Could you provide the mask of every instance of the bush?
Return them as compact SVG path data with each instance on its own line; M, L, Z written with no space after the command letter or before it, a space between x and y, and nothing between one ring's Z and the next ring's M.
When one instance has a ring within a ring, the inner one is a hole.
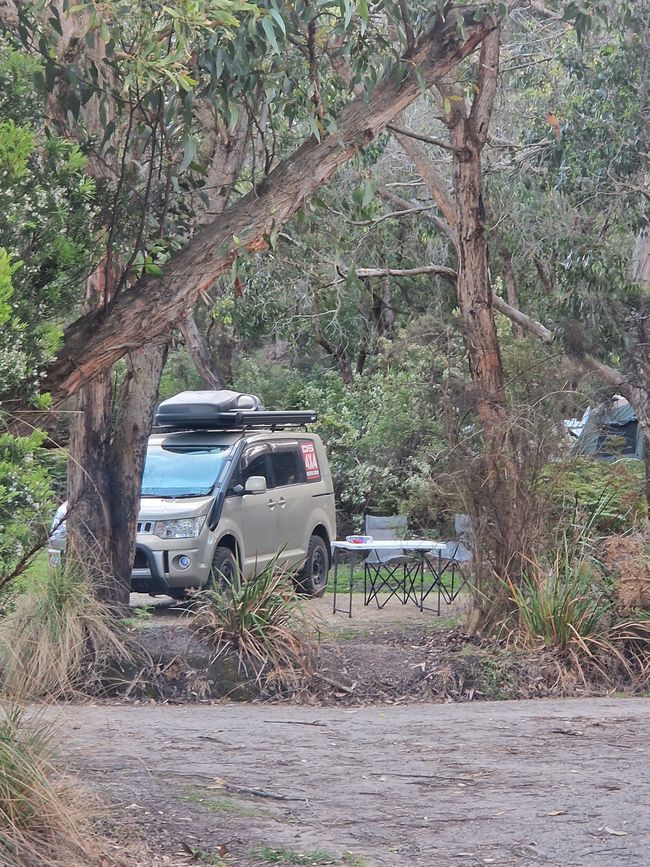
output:
M41 516L51 507L52 497L48 468L44 459L46 452L41 447L46 435L42 431L36 431L27 437L17 437L0 431L0 578L10 573L33 546L46 541L48 526Z
M598 511L593 529L603 534L622 532L642 523L648 513L644 497L644 467L642 462L631 459L608 462L585 457L573 457L551 465L545 474L544 484L551 499L552 520L558 520L570 510L578 509L589 513Z
M511 592L518 611L520 633L526 643L535 643L541 640L547 648L565 653L578 647L583 650L592 639L603 640L609 627L612 605L599 585L599 576L591 563L584 559L573 561L565 554L559 556L550 572L524 576L520 586L511 585Z
M111 662L128 659L130 655L122 636L122 626L109 605L98 600L90 583L77 567L68 566L64 568L49 569L35 586L16 598L14 610L6 616L0 627L0 651L2 659L2 683L4 691L11 696L23 698L70 696L99 687L102 672Z
M91 835L87 799L81 809L81 800L72 787L58 784L52 766L52 739L50 731L32 720L27 720L19 709L8 709L0 726L0 862L7 867L69 867L74 864L95 865L108 864Z
M274 562L258 575L236 587L217 588L197 595L191 623L199 634L215 648L217 656L229 650L236 651L241 671L254 672L256 681L263 681L270 686L295 688L314 670L318 622L304 611L302 598L297 593L290 577L276 570Z

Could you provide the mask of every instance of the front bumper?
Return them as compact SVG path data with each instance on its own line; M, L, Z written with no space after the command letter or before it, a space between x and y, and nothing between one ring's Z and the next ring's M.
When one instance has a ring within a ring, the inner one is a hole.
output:
M132 591L154 594L164 594L171 590L204 586L209 576L209 566L201 562L200 549L196 547L197 539L175 540L178 544L169 548L153 548L143 542L137 542L131 581Z
M197 545L198 538L174 540L173 547L158 549L140 541L136 543L134 563L131 575L131 587L134 592L148 593L153 595L166 594L171 590L204 586L208 581L210 564L201 562L200 549ZM60 566L64 553L64 545L56 548L56 542L51 541L47 551L48 564L52 567ZM187 568L181 568L180 559L186 557L191 561Z

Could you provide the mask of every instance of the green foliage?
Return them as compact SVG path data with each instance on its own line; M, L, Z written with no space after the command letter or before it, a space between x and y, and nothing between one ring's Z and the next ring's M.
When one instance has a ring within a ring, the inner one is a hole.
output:
M279 849L270 847L265 845L258 848L255 853L258 858L265 864L302 865L302 867L309 867L309 865L332 864L337 860L333 854L321 849L305 852L304 853L284 848Z
M314 429L325 441L334 480L337 503L346 521L358 528L362 527L362 516L369 511L386 514L408 513L414 524L424 526L439 525L454 504L448 493L441 491L435 481L435 474L446 454L446 443L435 401L439 401L435 380L438 371L427 349L412 345L359 378L348 389L335 371L307 371L303 374L289 371L280 364L263 365L251 358L239 365L236 382L238 388L260 394L268 407L308 407L317 410L318 421Z
M44 133L42 129L39 100L35 97L31 80L36 62L5 43L0 43L0 79L5 81L9 89L2 94L6 115L0 126L0 188L2 200L0 211L0 318L3 328L0 344L0 392L33 396L38 388L40 368L53 356L60 342L61 326L74 312L93 248L94 183L84 175L86 159L76 144ZM26 105L33 109L32 116L26 116Z
M122 636L122 630L111 607L97 598L97 592L81 569L69 563L62 568L49 568L44 578L15 600L15 607L0 624L0 652L2 659L2 683L5 694L23 699L68 697L101 688L101 675L112 661L119 662L129 659L130 654Z
M12 277L15 272L20 266L21 262L12 262L10 254L4 249L0 247L0 326L5 325L9 320L11 316L11 309L10 302L13 296L14 289L13 288Z
M290 577L278 571L273 562L252 580L242 582L237 586L223 587L201 593L197 600L191 624L202 637L212 644L219 655L229 649L237 653L243 671L251 670L258 682L264 681L265 685L295 687L313 669L316 622L303 608L303 599L297 593Z
M0 433L0 578L9 574L38 540L46 540L48 527L44 518L51 509L52 494L48 460L41 447L46 435L36 431L28 437L18 437L5 433Z
M29 158L34 148L34 136L30 130L16 125L13 120L0 122L0 171L5 176L15 179L22 178L27 172Z
M648 513L644 497L644 468L642 462L630 459L608 462L586 457L571 457L549 466L544 475L543 485L550 497L552 512L551 522L564 521L577 510L581 513L594 515L594 529L602 534L623 532L634 526L640 526Z

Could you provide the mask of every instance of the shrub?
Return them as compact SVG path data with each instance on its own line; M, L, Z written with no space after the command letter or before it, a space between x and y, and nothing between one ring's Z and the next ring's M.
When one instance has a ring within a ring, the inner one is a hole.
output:
M544 482L551 500L553 516L558 519L569 510L577 508L590 512L598 511L593 528L600 533L614 533L623 531L641 523L645 517L647 509L644 497L644 470L642 462L630 458L613 462L601 461L585 457L573 457L548 466Z
M602 639L606 635L612 605L599 586L599 576L591 563L583 559L575 562L559 554L555 564L546 574L537 571L524 577L520 586L509 585L519 616L519 629L525 641L534 643L540 640L549 648L564 652L574 649L576 645L582 648L592 639Z
M128 659L130 655L122 636L123 628L110 606L98 600L90 583L79 569L70 565L59 569L49 569L38 584L15 599L15 609L6 616L0 627L0 651L2 658L2 682L5 692L14 697L24 698L69 696L82 691L87 692L99 686L102 672L111 661Z
M0 726L0 862L7 867L67 867L74 864L95 865L110 863L102 857L101 849L92 838L88 816L87 798L82 809L79 794L70 786L57 781L52 764L51 732L33 720L27 720L19 709L8 709Z
M253 670L258 683L264 680L265 684L296 688L314 669L318 622L304 610L302 597L298 595L289 576L278 571L273 562L258 575L236 587L217 588L197 595L191 624L216 650L217 656L229 650L234 650L238 655L240 670L246 671Z

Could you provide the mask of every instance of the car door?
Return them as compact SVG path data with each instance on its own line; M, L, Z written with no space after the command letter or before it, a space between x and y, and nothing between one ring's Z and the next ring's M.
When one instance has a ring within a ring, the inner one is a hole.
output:
M277 498L277 508L279 520L279 537L284 548L280 556L283 563L296 564L305 559L309 529L307 525L311 505L309 494L306 490L306 469L298 441L278 441L272 443L270 455L274 492Z
M246 447L240 459L238 471L232 481L245 487L246 480L253 476L264 476L267 481L267 491L262 494L231 494L228 498L228 513L239 527L243 545L243 571L246 576L257 574L276 556L280 546L279 517L276 492L271 488L271 475L269 459L270 449L267 443L255 443Z

